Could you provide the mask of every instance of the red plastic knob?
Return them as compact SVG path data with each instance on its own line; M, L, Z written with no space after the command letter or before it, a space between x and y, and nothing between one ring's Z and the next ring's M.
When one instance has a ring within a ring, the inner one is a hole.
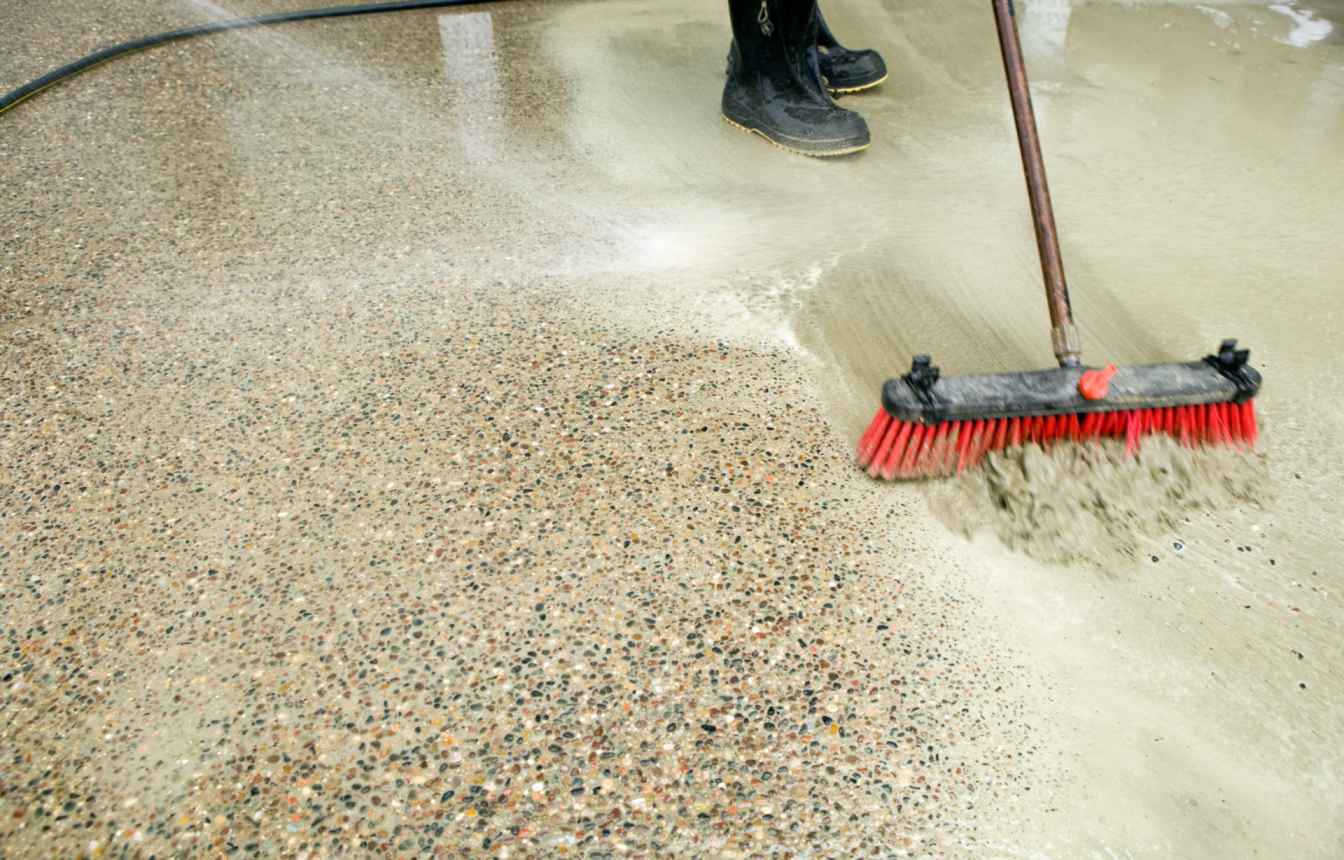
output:
M1086 371L1079 380L1078 387L1079 392L1084 399L1091 400L1099 400L1108 397L1110 381L1117 371L1117 367L1113 363L1103 369Z

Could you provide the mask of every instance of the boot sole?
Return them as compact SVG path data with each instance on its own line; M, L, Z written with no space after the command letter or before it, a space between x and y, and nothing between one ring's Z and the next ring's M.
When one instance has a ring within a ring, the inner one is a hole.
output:
M743 132L757 136L775 146L788 152L810 157L823 158L842 156L859 152L868 148L872 142L855 145L844 145L833 148L807 149L789 145L786 139L780 140L770 136L760 130L743 125L730 118L725 114L721 114L722 120L729 125ZM824 147L826 142L808 142L809 144Z
M886 73L880 78L872 82L853 87L843 88L833 88L828 85L829 92L833 95L843 95L859 93L873 88L878 86L888 79L890 73Z

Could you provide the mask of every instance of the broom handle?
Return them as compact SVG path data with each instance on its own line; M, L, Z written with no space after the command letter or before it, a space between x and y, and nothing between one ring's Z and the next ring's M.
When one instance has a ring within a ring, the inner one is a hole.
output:
M1076 367L1081 365L1079 337L1073 321L1070 301L1058 242L1058 238L1025 66L1016 24L1012 0L992 0L1030 201L1052 327L1052 347L1061 367Z

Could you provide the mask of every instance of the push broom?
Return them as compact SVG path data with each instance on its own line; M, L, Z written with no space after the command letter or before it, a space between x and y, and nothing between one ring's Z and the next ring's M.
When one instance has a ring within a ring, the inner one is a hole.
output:
M858 445L858 461L870 476L887 480L946 476L977 465L989 452L1022 445L1109 438L1123 439L1131 455L1144 435L1167 434L1185 445L1253 445L1257 432L1253 400L1261 384L1261 375L1248 364L1249 353L1232 340L1223 340L1216 353L1197 361L1121 367L1089 368L1081 363L1079 339L1072 315L1031 98L1011 0L992 0L1033 216L1052 327L1052 345L1059 367L1035 371L943 377L928 355L915 356L910 372L883 384L882 404Z

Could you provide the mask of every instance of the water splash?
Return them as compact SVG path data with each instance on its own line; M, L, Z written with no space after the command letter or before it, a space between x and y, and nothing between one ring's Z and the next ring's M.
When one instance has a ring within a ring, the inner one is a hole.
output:
M1298 47L1308 47L1314 43L1324 40L1333 30L1332 22L1317 17L1313 10L1298 10L1289 4L1274 4L1269 7L1272 11L1289 17L1294 23L1294 28L1287 36L1279 41Z
M1024 51L1028 57L1039 59L1062 59L1065 51L1073 8L1072 0L1025 0L1020 17L1020 29Z
M454 130L459 137L465 151L473 163L489 162L500 147L506 131L504 125L505 98L494 37L493 16L488 10L455 14L440 14L438 18L444 78L453 85L449 90L457 97L453 108L457 119Z
M1196 5L1196 9L1211 19L1218 28L1223 29L1227 29L1231 27L1233 23L1233 19L1231 15L1224 11L1207 5Z

